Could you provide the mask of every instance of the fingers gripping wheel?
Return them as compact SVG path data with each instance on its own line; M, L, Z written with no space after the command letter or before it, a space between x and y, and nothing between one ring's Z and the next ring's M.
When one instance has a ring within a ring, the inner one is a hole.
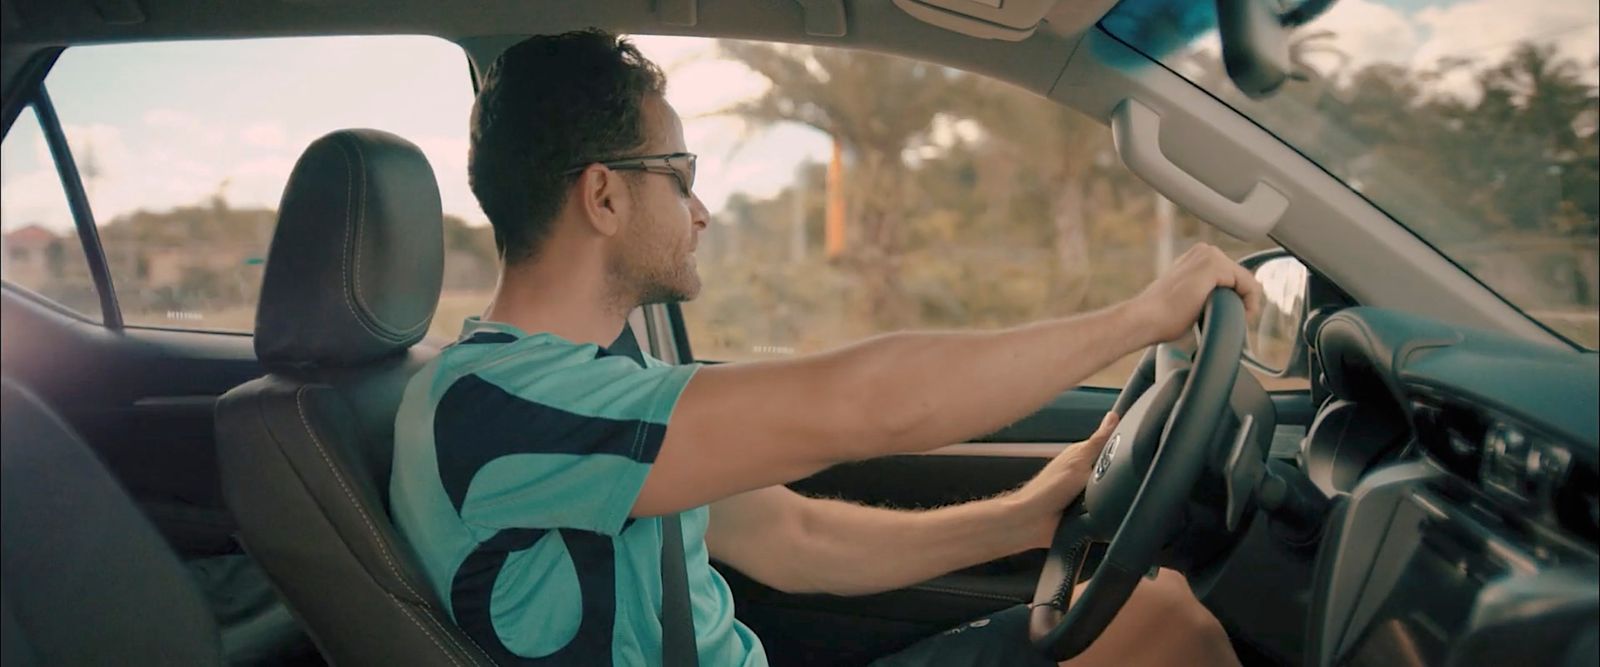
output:
M1116 404L1126 412L1098 461L1083 497L1064 513L1035 593L1030 620L1030 638L1039 650L1056 661L1078 656L1097 639L1129 597L1140 579L1155 563L1157 553L1172 535L1184 505L1207 462L1207 446L1226 416L1244 345L1246 323L1244 306L1236 292L1218 288L1206 304L1192 367L1170 371L1165 375L1138 372ZM1081 598L1073 603L1072 592L1091 541L1110 541L1103 560L1084 589ZM1140 367L1154 364L1155 354L1147 354ZM1155 374L1155 381L1136 381Z

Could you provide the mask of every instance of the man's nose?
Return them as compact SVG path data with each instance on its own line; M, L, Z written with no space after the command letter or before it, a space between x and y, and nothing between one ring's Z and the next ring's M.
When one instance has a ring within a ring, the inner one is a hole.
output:
M697 195L691 195L691 222L699 227L704 228L709 225L710 217L709 210Z

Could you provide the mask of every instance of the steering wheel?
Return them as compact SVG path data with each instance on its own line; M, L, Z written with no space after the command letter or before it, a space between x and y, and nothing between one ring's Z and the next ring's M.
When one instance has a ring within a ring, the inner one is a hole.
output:
M1244 305L1235 291L1219 288L1210 295L1202 316L1196 351L1189 368L1166 368L1176 352L1165 345L1149 348L1114 409L1123 416L1096 462L1084 494L1065 513L1057 529L1031 605L1030 638L1036 648L1057 661L1077 656L1095 641L1125 603L1139 581L1155 565L1158 552L1180 528L1183 508L1210 457L1209 446L1226 417L1244 346L1246 323ZM1071 596L1091 543L1110 541L1102 561L1075 604Z

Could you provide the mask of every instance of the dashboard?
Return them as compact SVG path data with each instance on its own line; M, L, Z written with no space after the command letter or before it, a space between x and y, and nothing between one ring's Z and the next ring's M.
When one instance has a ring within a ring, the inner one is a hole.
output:
M1300 463L1308 478L1335 502L1314 566L1306 665L1399 665L1600 664L1596 634L1600 616L1600 472L1600 354L1545 347L1496 334L1462 329L1384 309L1349 308L1319 321L1310 338L1329 394L1300 448Z

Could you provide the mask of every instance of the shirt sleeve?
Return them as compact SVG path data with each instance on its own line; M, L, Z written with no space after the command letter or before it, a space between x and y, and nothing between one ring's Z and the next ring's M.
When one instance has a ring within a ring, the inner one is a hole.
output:
M572 362L570 351L567 359L531 358L493 365L453 381L438 402L434 422L441 480L467 525L492 530L507 528L575 528L610 535L620 533L664 439L675 404L698 366L640 365L627 357L603 356Z

